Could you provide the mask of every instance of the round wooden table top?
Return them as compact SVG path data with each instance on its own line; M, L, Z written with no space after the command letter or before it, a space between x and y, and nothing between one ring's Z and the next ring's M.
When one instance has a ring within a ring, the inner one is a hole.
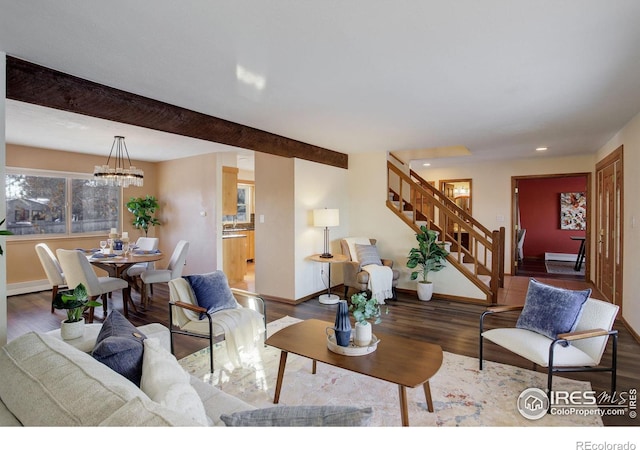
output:
M310 259L317 262L334 263L338 263L345 262L349 259L346 255L342 254L334 254L333 253L332 258L326 258L321 256L321 254L315 254L311 256L310 255Z

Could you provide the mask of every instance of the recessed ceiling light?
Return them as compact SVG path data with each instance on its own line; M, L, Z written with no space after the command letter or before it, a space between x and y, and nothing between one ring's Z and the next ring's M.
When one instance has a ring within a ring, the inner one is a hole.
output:
M427 167L431 165L430 163L423 163L423 166Z
M536 151L545 151L549 148L545 147L540 147L536 148Z

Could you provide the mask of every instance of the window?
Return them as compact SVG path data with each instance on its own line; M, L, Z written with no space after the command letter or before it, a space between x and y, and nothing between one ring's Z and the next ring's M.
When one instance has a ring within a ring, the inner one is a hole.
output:
M98 185L91 175L69 174L47 171L30 171L22 169L7 168L5 181L7 218L6 225L7 229L17 235L66 235L86 233L103 234L112 228L117 228L119 223L121 199L121 187L115 187Z

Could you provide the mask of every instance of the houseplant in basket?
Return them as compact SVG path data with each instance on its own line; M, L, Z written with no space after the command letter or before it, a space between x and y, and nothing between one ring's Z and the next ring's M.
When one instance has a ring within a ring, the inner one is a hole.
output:
M83 314L86 308L99 306L103 305L99 302L90 300L85 286L81 283L73 290L61 291L56 296L53 303L54 308L59 309L65 309L67 312L67 319L61 322L61 337L65 340L75 339L82 336L84 332L84 326L85 322Z
M134 220L132 223L136 229L142 229L147 237L149 226L153 226L160 225L160 221L156 218L153 215L159 207L157 199L153 196L146 195L146 197L131 198L129 202L127 202L126 207L134 216Z
M374 320L374 324L378 324L382 321L381 314L381 306L376 298L367 299L367 294L363 292L355 294L351 297L351 304L349 308L355 320L354 344L358 346L366 346L372 342L372 331L371 320Z
M433 285L428 279L428 273L439 271L445 267L445 261L448 254L443 242L438 242L438 232L429 229L424 225L420 227L420 232L416 233L416 239L418 242L418 247L410 249L407 265L408 268L413 269L420 268L411 273L411 280L416 280L420 275L422 279L418 281L417 290L419 299L427 301L431 299L433 291Z

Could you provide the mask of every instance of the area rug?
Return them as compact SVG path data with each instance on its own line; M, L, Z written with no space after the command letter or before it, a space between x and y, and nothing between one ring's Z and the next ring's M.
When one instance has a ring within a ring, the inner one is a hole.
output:
M573 275L580 276L585 274L585 267L584 262L581 267L579 271L574 270L575 265L575 261L571 262L567 261L560 261L547 260L545 263L547 273L554 274L560 274Z
M485 362L485 368L480 372L477 359L445 352L442 368L430 381L435 413L428 412L423 388L407 389L409 426L603 426L598 416L545 416L535 421L524 418L516 409L516 401L522 391L530 387L546 388L546 378L544 374L499 363ZM372 426L401 426L397 385L320 363L314 376L311 372L312 363L309 359L290 354L287 362L279 405L350 405L373 408ZM267 347L252 355L245 356L243 367L235 368L229 363L223 341L214 347L215 372L212 377L209 373L208 349L204 349L180 360L180 364L190 373L219 388L257 407L272 407L280 353L278 349ZM573 391L590 389L590 383L554 377L554 388ZM268 335L300 320L288 316L268 324Z

